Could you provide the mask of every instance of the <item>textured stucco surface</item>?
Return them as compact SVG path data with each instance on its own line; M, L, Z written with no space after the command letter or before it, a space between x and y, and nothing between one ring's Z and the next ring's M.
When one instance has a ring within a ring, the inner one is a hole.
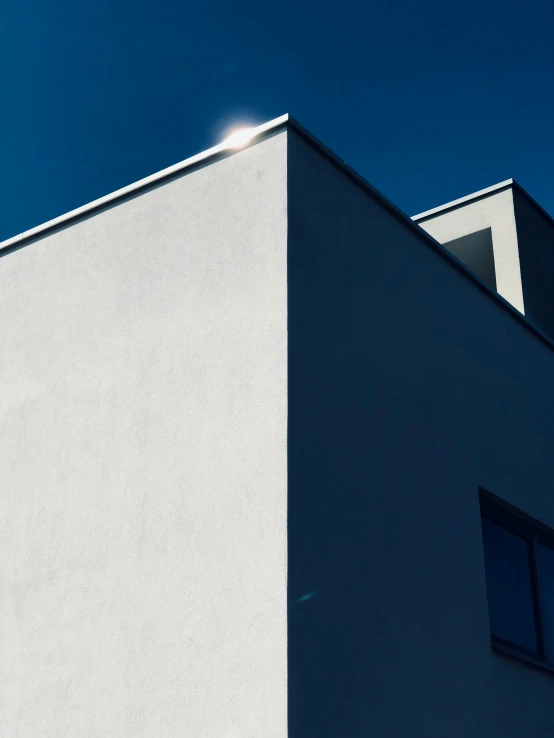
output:
M554 351L498 303L293 132L289 137L289 459L289 595L294 604L289 613L289 670L290 738L397 738L405 736L432 738L551 738L554 733L554 680L551 675L491 651L478 495L478 484L554 528L552 481Z
M457 209L434 216L419 223L422 228L442 244L491 227L495 266L497 291L521 313L525 313L519 254L514 209L513 192L511 188L487 196L479 200L460 205Z
M153 738L283 738L286 734L286 132L218 162L190 173L58 231L0 259L0 429L0 736L8 738Z

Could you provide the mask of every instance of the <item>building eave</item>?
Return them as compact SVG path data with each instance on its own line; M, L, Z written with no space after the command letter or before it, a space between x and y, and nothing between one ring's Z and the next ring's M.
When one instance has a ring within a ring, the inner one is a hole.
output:
M0 255L7 250L12 250L20 246L25 242L40 236L46 232L59 227L89 214L96 210L114 203L173 176L234 153L255 143L269 133L284 127L289 119L289 115L283 115L253 129L248 142L240 148L223 142L202 152L97 199L8 239L0 242Z
M408 216L289 114L285 114L253 129L247 143L239 148L224 142L118 190L4 241L0 243L0 257L12 252L58 228L66 226L103 208L114 204L173 177L237 153L288 127L294 130L334 165L390 213L430 248L434 250L466 278L492 299L503 309L554 351L554 342L544 333L495 291L491 288L421 227L417 221L430 215L452 209L479 197L486 197L503 189L516 186L542 213L554 223L553 219L512 179L413 217Z
M448 212L498 193L504 190L512 189L520 193L554 228L554 218L515 180L511 178L504 181L455 200L446 203L442 205L412 216L413 221L419 223L437 216L446 214Z
M457 199L423 212L411 217L413 221L418 222L438 215L457 208L468 203L482 199L491 195L512 187L514 183L514 179L509 179L504 181Z

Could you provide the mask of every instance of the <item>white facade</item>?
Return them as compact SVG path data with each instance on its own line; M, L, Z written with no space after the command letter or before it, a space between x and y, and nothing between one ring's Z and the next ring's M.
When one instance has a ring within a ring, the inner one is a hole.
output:
M264 127L243 151L218 150L7 245L0 263L2 360L0 396L2 495L0 527L0 735L16 738L187 736L194 738L325 738L375 736L551 738L553 730L554 675L491 650L478 491L479 485L554 529L551 469L554 344L523 315L535 294L543 316L546 299L540 283L513 276L521 251L524 215L533 233L533 216L517 203L503 258L496 225L509 210L497 201L498 221L477 218L464 233L437 217L415 225L295 123L285 118ZM498 288L516 311L421 229L446 242L491 228Z
M0 734L3 738L162 737L286 736L286 225L286 133L281 133L235 155L191 171L187 169L158 185L40 235L0 260L1 304L0 464L2 491L0 519Z

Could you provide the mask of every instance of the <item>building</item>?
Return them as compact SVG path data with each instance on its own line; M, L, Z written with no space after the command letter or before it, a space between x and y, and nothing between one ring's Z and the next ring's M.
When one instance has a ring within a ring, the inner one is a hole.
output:
M237 738L396 738L400 736L540 738L554 734L554 615L552 449L554 445L554 352L550 290L554 240L553 221L512 181L409 219L294 121L285 116L260 127L242 149L221 145L1 245L1 328L0 735L12 738L144 737Z

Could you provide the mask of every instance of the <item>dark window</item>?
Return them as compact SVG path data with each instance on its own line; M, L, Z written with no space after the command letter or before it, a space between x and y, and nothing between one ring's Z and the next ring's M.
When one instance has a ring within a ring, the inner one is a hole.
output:
M554 664L554 550L537 542L536 549L536 553L538 580L538 587L540 595L540 602L542 615L543 635L544 646L546 659L549 663Z
M554 531L482 490L481 497L482 531L491 636L493 643L505 649L525 655L549 667L554 667Z
M495 522L484 518L482 524L491 635L495 638L538 655L531 575L531 568L528 543L524 538L514 534Z

